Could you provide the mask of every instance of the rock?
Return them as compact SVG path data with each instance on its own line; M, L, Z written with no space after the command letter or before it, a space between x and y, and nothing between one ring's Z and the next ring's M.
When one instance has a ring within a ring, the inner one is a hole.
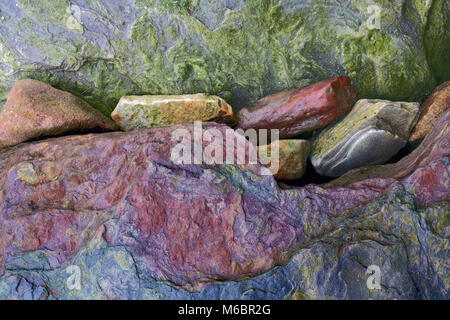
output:
M315 169L319 174L333 177L337 177L352 169L370 165L385 163L401 149L405 146L411 131L417 120L419 112L419 103L393 102L382 100L374 100L362 99L357 102L350 113L342 120L324 129L312 142L311 161Z
M448 32L444 35L441 30L450 30L450 2L443 0L435 0L430 3L429 11L426 19L427 23L424 40L426 51L426 55L430 66L434 74L438 84L450 79L450 55L447 53L450 52L450 36Z
M310 145L307 140L295 139L287 139L285 140L278 140L267 145L257 147L259 156L263 163L272 171L274 178L279 179L291 180L301 178L305 172L306 164L310 149ZM274 152L274 148L277 148L278 153Z
M409 142L414 143L421 140L429 133L443 113L450 108L450 81L447 81L436 88L430 96L426 100L421 107L421 112L417 123L410 137L409 138Z
M284 299L288 298L347 299L449 299L448 248L450 186L450 112L447 111L417 149L399 163L356 170L325 186L310 185L293 190L280 190L271 176L262 175L262 168L259 164L225 165L177 165L170 161L171 150L178 141L171 139L173 129L185 129L192 135L192 124L145 130L63 137L19 145L0 153L0 243L0 297L27 299L237 299ZM378 265L382 272L380 291L367 288L368 265ZM79 289L70 288L66 283L77 266L82 280ZM250 148L254 147L237 133L235 139ZM205 127L226 130L225 126L206 122Z
M273 94L263 98L253 107L241 109L238 114L238 127L244 129L280 129L279 137L293 137L303 132L311 131L325 126L336 118L350 110L356 100L356 92L351 86L349 77L344 76L326 80L308 86Z
M11 91L7 101L4 107L0 113L0 148L15 145L24 141L76 132L87 132L95 130L106 131L113 131L119 129L116 125L97 110L93 109L89 104L69 93L56 89L45 83L30 79L26 79L17 82Z
M125 131L130 131L141 128L149 128L175 125L183 122L204 121L213 121L221 123L234 124L232 107L225 102L222 98L215 96L210 96L203 94L194 94L192 95L178 95L162 96L158 95L152 96L126 96L121 98L117 106L111 115L112 119Z
M17 1L0 1L0 10L3 18L0 28L0 51L3 58L0 70L0 100L4 100L15 81L24 77L33 77L87 98L88 102L106 115L110 114L122 96L148 94L181 94L203 92L221 96L235 108L254 105L264 95L302 86L342 74L348 74L361 97L381 98L396 101L416 101L435 86L449 78L449 4L447 0L415 1L356 0L342 2L301 0L291 1L244 1L240 0L182 1L155 0L151 1L125 0L113 3L109 0L87 1Z

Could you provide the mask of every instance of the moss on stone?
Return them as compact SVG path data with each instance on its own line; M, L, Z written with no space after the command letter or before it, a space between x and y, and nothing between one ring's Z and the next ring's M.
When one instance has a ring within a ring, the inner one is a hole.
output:
M286 2L273 0L241 1L230 2L187 0L143 0L127 3L126 9L102 1L79 4L83 33L70 29L66 23L70 15L69 0L50 1L22 0L18 9L21 19L7 19L1 23L7 28L0 38L1 67L0 72L0 100L4 100L14 81L25 76L51 80L53 85L84 97L92 105L107 114L114 108L121 95L140 94L180 94L204 92L225 97L236 109L253 104L263 96L276 91L288 89L342 74L348 74L361 97L413 101L432 90L436 82L449 76L448 1L434 0L430 6L426 1L396 2L378 0L350 1L338 5L332 0ZM371 29L366 24L371 15L368 9L374 4L381 9L381 30Z

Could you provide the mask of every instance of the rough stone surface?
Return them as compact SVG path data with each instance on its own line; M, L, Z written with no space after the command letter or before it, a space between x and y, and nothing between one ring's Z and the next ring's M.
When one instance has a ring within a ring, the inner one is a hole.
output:
M320 174L335 177L339 176L352 169L375 164L381 164L387 161L405 146L413 127L417 121L419 113L419 103L393 102L382 100L375 100L361 99L355 105L350 113L342 120L324 129L312 140L311 161L316 171Z
M257 148L258 154L263 164L265 164L272 171L274 178L278 179L291 180L301 178L305 171L310 150L310 145L307 140L295 139L286 139L273 142L269 145L259 146ZM278 155L276 156L277 152L273 150L276 148L278 151Z
M419 119L408 141L414 143L421 140L429 133L443 113L450 108L450 81L447 81L436 88L430 96L426 100L421 107L421 111Z
M120 298L186 299L225 298L230 299L333 298L350 299L373 298L378 299L395 298L450 299L448 250L449 252L450 112L446 112L419 147L406 158L394 164L356 170L325 186L309 185L300 189L280 190L271 176L261 175L263 168L259 165L175 165L169 159L171 146L178 141L171 141L169 128L64 137L19 145L0 153L0 268L0 298L46 299L89 298L107 299ZM366 285L366 266L377 264L382 271L381 290L369 290ZM81 272L81 289L68 289L68 265L77 265ZM236 134L236 140L243 145L248 144L243 137ZM184 124L176 127L192 131L192 126ZM225 126L206 124L223 131Z
M253 107L241 109L238 114L238 127L244 129L280 129L279 137L291 137L299 134L303 132L311 131L323 127L351 109L356 100L356 92L351 86L350 79L345 76L335 78L326 80L307 86L287 91L276 93L263 98Z
M210 96L203 94L196 94L192 95L150 96L126 96L121 98L117 106L111 115L112 119L125 131L130 131L141 128L149 128L175 125L183 122L202 121L213 121L221 123L233 124L234 122L232 107L225 102L222 98L215 96Z
M396 101L416 101L438 84L448 80L450 75L450 22L450 3L446 0L430 0L393 1L377 0L321 1L299 0L268 1L218 0L125 0L121 1L55 0L32 1L28 0L0 1L1 22L0 27L0 100L5 100L8 92L16 80L25 77L34 77L83 97L108 116L122 96L142 94L182 94L204 92L221 96L234 107L252 106L260 98L274 92L295 88L335 76L348 74L361 97L386 99ZM380 12L380 20L375 19L376 12Z
M84 101L68 92L66 92L56 89L45 83L36 80L28 79L17 81L11 92L6 103L0 114L0 149L4 147L12 146L28 140L51 136L57 136L65 133L78 132L87 132L95 130L106 131L111 131L118 130L118 126L100 112L92 107Z

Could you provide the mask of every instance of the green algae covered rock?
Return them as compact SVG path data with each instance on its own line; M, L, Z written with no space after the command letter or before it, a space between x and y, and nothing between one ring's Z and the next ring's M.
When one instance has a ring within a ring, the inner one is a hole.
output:
M232 107L225 102L222 98L215 96L210 96L203 94L194 94L190 95L176 95L134 96L125 96L121 98L117 106L111 115L112 119L125 131L130 131L141 128L149 128L175 125L183 122L202 121L213 121L232 125L234 122Z
M340 75L348 75L361 97L408 101L416 100L449 77L448 46L449 42L448 23L448 1L442 0L387 1L377 0L350 1L264 0L247 1L241 0L126 0L122 1L58 0L18 0L0 2L0 100L5 100L12 85L19 78L32 77L83 97L96 108L108 116L122 96L142 94L186 94L202 92L222 96L236 109L254 104L259 98L274 92L298 87Z
M411 131L417 121L419 114L419 103L393 102L382 100L374 100L362 99L357 102L350 113L341 121L324 129L312 142L311 161L316 171L323 175L337 177L352 169L375 164L381 164L387 161L406 145Z

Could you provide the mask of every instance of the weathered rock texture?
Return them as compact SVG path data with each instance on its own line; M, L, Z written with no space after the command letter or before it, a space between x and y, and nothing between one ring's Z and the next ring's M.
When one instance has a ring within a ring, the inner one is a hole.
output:
M171 141L172 128L165 128L57 138L17 146L0 153L0 298L56 299L61 298L382 298L412 298L449 299L449 252L450 112L447 112L411 156L396 164L356 171L327 186L310 185L300 189L280 190L271 176L263 176L261 165L175 165L169 160L171 147L178 141ZM366 267L374 263L382 270L381 290L369 290L366 286ZM68 289L66 268L69 264L79 266L82 278L80 289ZM236 134L237 143L252 148L242 136ZM177 125L192 132L192 125Z
M279 136L282 138L291 137L301 133L314 130L323 127L341 115L349 111L356 100L356 92L351 86L350 79L345 76L325 80L308 86L273 94L259 100L255 106L241 109L237 115L238 121L238 127L244 129L280 129Z
M408 141L414 143L421 140L429 133L443 113L450 108L450 81L447 81L436 88L430 96L426 100L421 107L421 111L419 119Z
M117 106L111 115L112 119L125 131L130 131L141 128L149 128L175 125L183 122L202 121L213 121L221 123L234 124L233 112L232 107L225 102L222 98L215 96L210 96L203 94L195 94L193 95L149 96L126 96L121 98Z
M307 140L297 139L286 139L273 142L269 145L259 146L257 148L258 154L263 164L270 168L273 174L274 178L279 179L291 180L301 178L305 171L310 149L310 145Z
M396 102L362 99L357 102L350 113L342 120L322 130L318 136L314 138L312 142L311 161L316 171L323 175L337 177L352 169L375 164L381 164L387 161L406 145L411 131L417 121L419 114L419 103Z
M74 132L87 132L95 130L104 131L111 131L118 130L118 126L113 122L97 110L92 108L89 104L68 92L66 92L56 89L45 83L36 80L26 79L17 82L11 91L6 104L0 113L0 149L4 147L15 145L28 140L51 136L57 136L65 133Z
M155 0L90 1L86 0L47 0L39 1L17 0L0 2L1 21L0 26L0 100L6 99L7 93L18 78L34 77L81 96L106 115L110 114L122 96L142 94L180 94L204 92L221 96L234 107L252 106L260 98L274 92L295 88L335 76L348 74L361 97L386 99L396 101L416 101L438 84L448 80L450 75L450 8L449 0L386 1L382 0L317 1L303 0L268 1L218 0L185 0L181 1Z

